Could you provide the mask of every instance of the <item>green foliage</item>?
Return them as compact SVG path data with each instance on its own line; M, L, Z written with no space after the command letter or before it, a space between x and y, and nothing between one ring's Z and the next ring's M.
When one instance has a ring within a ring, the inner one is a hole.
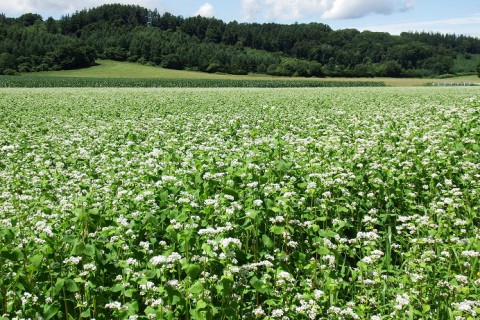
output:
M27 27L34 25L37 21L43 21L42 17L40 15L31 13L27 13L22 15L18 18L18 21L22 26Z
M172 69L176 69L178 70L183 69L183 65L180 56L176 54L167 54L161 59L161 63L160 65L165 68Z
M390 61L386 61L381 67L381 69L379 72L382 76L391 77L400 77L402 74L402 66L397 62L393 60L388 60Z
M52 65L54 70L64 70L82 68L90 66L95 62L95 53L93 49L86 47L77 45L72 43L73 44L63 44L59 46L52 51L47 53L44 59L44 62L49 65Z
M68 59L61 60L67 63L51 63L51 55L58 55L58 48L73 43L78 47L93 48L98 58L147 63L174 69L193 69L206 72L219 72L236 74L255 73L267 73L280 76L343 76L364 77L383 76L386 70L394 76L432 76L464 71L459 70L453 61L457 55L480 54L480 40L472 37L426 33L403 33L399 36L393 36L386 33L373 32L350 29L334 31L327 25L318 23L283 25L271 23L266 24L229 22L200 16L184 18L167 13L163 14L134 5L108 4L94 8L82 10L57 20L49 18L45 21L37 14L28 13L17 19L2 18L2 40L0 44L0 52L8 52L14 56L13 70L23 72L70 68L69 59L77 60L78 52L70 51ZM401 66L401 71L391 69L391 60ZM86 62L91 60L87 57L83 57Z
M40 16L33 14L26 14L2 27L2 40L0 43L0 74L14 73L19 72L25 72L66 69L81 68L90 66L94 63L96 55L94 50L80 42L79 40L69 36L59 34L58 23L50 17L45 23Z
M476 74L476 69L477 65L480 61L480 54L470 54L466 53L468 54L458 54L455 59L454 61L454 65L452 69L452 72L456 74L471 75Z
M480 203L479 146L480 142L478 88L433 88L173 89L134 89L53 89L0 89L0 202L0 306L2 319L179 319L355 319L475 319L480 311L480 248L478 207Z

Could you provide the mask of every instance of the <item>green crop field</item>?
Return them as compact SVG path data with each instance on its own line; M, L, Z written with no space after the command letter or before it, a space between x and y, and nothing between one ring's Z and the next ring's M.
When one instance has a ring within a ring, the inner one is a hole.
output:
M35 77L39 81L60 81L51 78L95 78L105 82L114 79L120 79L125 82L127 81L145 79L152 81L170 80L171 81L188 79L191 82L200 81L206 79L212 81L277 81L280 83L288 81L299 82L351 82L376 82L384 83L388 86L402 87L407 86L424 86L436 82L479 82L478 76L470 76L454 77L446 79L393 78L313 78L291 77L276 77L264 75L234 75L198 72L181 70L174 70L128 62L120 62L109 60L97 60L97 65L89 68L70 70L28 73L23 76L30 78L24 81L22 79L12 80L10 76L0 80L0 84L5 81L22 82L33 82ZM71 82L75 82L75 79L70 79Z
M324 87L380 87L385 86L385 82L375 81L358 81L354 80L346 81L323 81L309 80L277 79L273 80L263 79L231 79L209 78L205 79L197 78L117 78L77 77L27 76L16 77L8 76L0 76L0 88L19 88L23 87L30 88L67 87L78 88L83 87L96 88L100 87L117 88L147 88L151 87L174 88L239 88L243 87L272 88Z
M375 319L478 319L480 312L480 97L478 88L424 88L181 89L105 88L0 89L0 319Z

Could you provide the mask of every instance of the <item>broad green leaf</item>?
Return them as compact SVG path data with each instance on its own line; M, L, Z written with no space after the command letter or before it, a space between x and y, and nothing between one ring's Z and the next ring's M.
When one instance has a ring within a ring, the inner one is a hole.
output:
M189 292L193 294L197 294L201 293L204 289L203 285L200 281L196 281L188 290Z
M268 235L264 234L263 236L262 234L262 241L264 245L268 248L272 248L274 245L274 243Z
M58 296L63 287L65 283L65 279L60 278L58 279L57 279L54 290L54 295L57 296Z
M92 257L96 256L95 255L95 246L90 244L87 244L84 249L82 253L85 255Z
M198 310L206 308L209 305L203 300L201 299L197 301L196 309Z
M279 235L283 234L285 232L285 228L280 226L272 226L270 229L274 234Z
M47 320L51 319L52 318L57 315L58 311L59 311L60 307L58 303L53 303L55 304L45 305L44 308L44 319Z
M38 254L29 258L29 259L33 266L37 269L39 268L43 260L43 255L39 254Z
M70 292L78 292L79 290L78 286L77 285L74 280L68 279L65 282L65 289Z
M330 254L330 250L327 248L323 246L318 246L320 247L317 247L315 251L319 254L324 255Z
M91 312L90 308L88 308L82 312L81 315L84 318L89 318L91 316Z
M187 274L190 278L195 279L196 279L201 271L201 267L197 265L193 264L191 264L187 266L186 271Z

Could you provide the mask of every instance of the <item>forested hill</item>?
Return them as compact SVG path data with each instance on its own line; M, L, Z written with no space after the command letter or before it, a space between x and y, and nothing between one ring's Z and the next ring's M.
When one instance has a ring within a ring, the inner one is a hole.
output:
M403 33L399 36L386 33L363 31L348 29L335 31L323 23L295 24L290 25L226 22L214 18L194 17L185 18L167 13L162 14L138 6L113 4L73 13L58 20L51 18L44 20L39 14L29 13L16 18L10 18L0 15L0 74L11 74L34 71L67 69L87 67L93 64L96 57L125 61L131 61L157 65L167 68L243 74L250 72L284 76L428 76L452 73L455 59L469 60L480 53L480 39L466 36L425 33Z

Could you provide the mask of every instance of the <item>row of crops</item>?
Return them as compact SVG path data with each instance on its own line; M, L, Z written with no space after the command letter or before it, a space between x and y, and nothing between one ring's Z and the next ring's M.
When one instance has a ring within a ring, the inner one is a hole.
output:
M390 88L260 89L55 89L0 89L0 319L408 319L477 319L480 312L480 99L476 88Z
M0 87L35 87L39 88L58 87L128 87L132 88L143 87L178 87L185 88L189 87L196 88L219 87L243 87L276 88L315 87L374 87L385 86L384 82L370 81L331 81L309 80L257 80L253 79L249 80L221 79L178 79L170 78L166 79L150 78L97 78L30 76L0 76Z

